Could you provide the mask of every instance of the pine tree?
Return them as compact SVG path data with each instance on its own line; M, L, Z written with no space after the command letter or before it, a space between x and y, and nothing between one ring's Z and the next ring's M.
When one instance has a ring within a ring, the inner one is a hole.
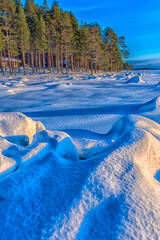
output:
M126 37L123 36L119 37L118 41L120 50L123 58L126 59L128 58L130 54L128 49L127 48L126 44L125 43L125 38Z
M72 12L69 12L71 25L72 27L72 37L70 42L71 48L70 47L71 55L71 68L73 72L75 69L75 58L79 51L80 43L80 29L79 24L77 20Z
M30 49L31 59L32 71L34 74L34 68L36 64L37 66L37 61L35 59L36 54L35 50L36 46L35 47L36 38L37 30L36 32L38 20L37 11L36 5L34 4L34 0L26 0L25 5L25 10L26 18L30 33Z
M16 43L17 38L16 31L17 28L16 23L16 6L14 1L8 0L4 0L0 2L1 20L3 22L2 29L4 33L6 44L7 51L8 57L9 67L11 76L13 73L13 64L12 66L13 58L12 60L13 54L16 55L17 55L17 47Z
M33 36L33 44L35 59L35 64L36 72L38 72L38 69L40 73L41 69L41 23L39 18L37 14L34 14L34 28L35 30Z
M121 54L120 50L118 46L118 39L119 41L118 37L113 30L113 29L107 27L104 31L104 36L105 38L108 43L108 48L110 56L110 65L109 70L112 71L118 70L122 68L123 68L123 63Z
M54 66L53 59L55 44L56 32L53 19L51 17L49 14L47 14L45 19L46 31L47 46L48 50L48 70L49 68L51 73L51 66L54 72Z
M83 59L84 61L84 68L86 72L87 70L87 61L89 60L90 54L90 46L91 36L91 32L90 32L88 27L85 22L84 26L82 23L80 30L80 46L79 44L80 55L82 59L82 68L83 66Z
M21 49L23 61L24 75L26 75L25 58L25 54L29 49L29 42L30 34L29 29L27 24L25 15L24 10L21 4L22 3L19 3L18 16L18 21L19 37L19 45Z
M45 22L42 15L40 17L40 43L41 43L40 45L42 53L43 59L43 68L45 74L45 50L47 49L47 45L46 34Z
M69 70L68 63L68 57L70 53L71 42L72 36L72 27L69 14L66 10L62 15L62 23L61 38L61 42L64 48L65 54L65 62L66 68L66 72L67 74Z
M60 70L59 62L60 60L60 51L61 35L61 28L62 22L61 11L59 7L58 2L55 0L52 5L51 11L50 14L51 12L51 17L53 20L55 28L56 33L55 36L55 45L56 61L56 69L58 73ZM62 65L62 61L61 64ZM62 68L62 66L60 67Z
M102 41L101 30L100 26L96 23L93 24L91 24L87 27L89 27L89 30L91 34L90 47L89 52L90 52L89 56L90 54L90 61L91 73L93 76L93 66L95 70L95 74L97 70L97 64L98 66L100 56L102 49Z
M49 9L48 5L47 0L44 0L43 3L42 10L43 8L43 16L47 16L48 13L50 9Z

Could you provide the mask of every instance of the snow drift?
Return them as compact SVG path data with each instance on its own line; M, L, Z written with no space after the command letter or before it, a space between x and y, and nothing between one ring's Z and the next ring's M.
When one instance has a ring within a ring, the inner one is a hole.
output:
M19 162L15 161L15 158L11 158L10 155L8 157L3 154L3 152L14 144L23 146L27 146L32 141L33 137L33 135L40 131L44 129L44 126L40 123L42 122L36 122L34 121L30 118L20 113L0 113L0 143L1 141L0 148L0 174L5 171L9 170L9 172L15 170Z
M78 152L71 139L70 136L63 132L56 131L52 132L43 130L45 129L41 122L37 122L28 117L23 114L19 113L0 113L0 143L1 141L0 150L0 177L10 173L20 166L22 162L24 162L33 157L38 156L36 155L43 157L47 154L51 153L53 150L57 154L65 159L69 159L70 160L75 161L79 160Z
M160 204L159 200L160 196L160 191L159 184L154 177L160 168L160 125L153 121L144 117L131 115L119 119L107 134L99 134L84 130L66 130L67 133L63 132L52 132L44 130L40 131L33 136L28 134L34 140L27 146L20 146L16 143L6 149L6 155L13 156L15 149L23 160L27 154L31 154L22 163L15 172L1 179L0 184L0 191L1 195L0 208L1 221L0 232L1 239L60 239L67 240L75 239L79 240L88 239L123 239L127 240L134 239L158 239L160 230ZM79 160L78 154L86 157L86 160ZM18 120L19 115L14 114ZM4 145L3 150L8 147ZM30 122L35 126L30 119Z
M160 87L160 82L159 82L154 86L159 87Z
M155 98L151 100L146 103L143 104L138 107L137 108L137 113L142 112L152 111L153 110L160 106L160 96L159 96L155 97Z
M29 138L29 142L31 142L34 134L42 130L44 130L44 127L41 122L36 122L31 119L23 114L19 113L0 113L0 136L4 137L15 136L20 136L25 135Z
M138 76L134 76L129 79L126 83L134 83L135 84L140 83L144 83L146 82L142 80L140 76L136 75Z

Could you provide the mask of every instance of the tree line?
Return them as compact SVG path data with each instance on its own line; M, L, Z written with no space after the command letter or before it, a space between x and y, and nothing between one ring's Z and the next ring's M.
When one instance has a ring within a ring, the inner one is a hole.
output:
M96 23L88 24L83 22L80 24L72 12L65 11L61 8L56 0L54 0L51 8L48 7L46 0L44 2L42 6L35 4L33 0L26 0L24 8L20 0L0 0L0 67L3 74L9 69L11 75L16 74L17 70L20 71L20 68L23 64L24 74L26 75L26 69L30 69L30 73L41 72L46 72L46 70L52 72L56 71L57 73L62 72L76 71L91 72L92 75L98 71L117 71L123 69L129 69L133 67L124 60L130 55L126 45L124 36L118 37L116 33L111 28L107 27L103 30L101 29L100 25Z

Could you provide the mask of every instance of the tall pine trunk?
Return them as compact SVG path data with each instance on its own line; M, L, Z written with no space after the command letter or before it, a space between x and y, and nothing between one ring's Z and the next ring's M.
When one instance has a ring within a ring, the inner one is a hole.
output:
M73 64L73 53L72 51L71 58L71 67L72 73L74 69Z
M60 59L61 63L61 72L63 75L63 47L61 43L61 61Z
M94 65L95 75L97 72L97 67L95 62Z
M68 50L67 41L66 44L65 54L66 66L66 72L68 75Z
M32 69L32 73L34 73L34 60L33 49L31 52L31 61Z
M87 72L87 56L85 54L85 72Z
M28 67L30 68L31 67L30 60L30 55L28 50Z
M39 61L38 65L40 66L38 66L39 70L40 73L41 69L41 55L39 51L38 54L38 63Z
M48 47L48 69L51 73L51 60L50 47Z
M35 56L35 62L36 72L38 72L38 54L36 49Z
M91 74L93 77L93 64L91 59L90 66L91 70Z
M3 61L3 57L2 52L1 50L0 56L0 60L1 70L3 72L3 76L4 74Z
M43 70L45 74L45 52L44 51L42 52L43 58Z
M56 63L56 68L58 74L59 72L59 45L57 45L57 50Z
M54 54L51 54L51 58L53 63L53 68L52 66L53 69L53 73L54 71L55 62L54 59Z
M7 71L7 66L6 57L5 50L2 50L2 55L4 55L5 68L5 71Z
M51 65L54 73L54 65L55 67L54 60L54 54L51 54Z
M24 46L22 44L22 51L23 65L24 71L24 75L26 75L25 61L25 57Z
M82 71L83 73L83 66L84 64L83 59L84 61L83 56L83 50L82 52L81 61L81 65Z

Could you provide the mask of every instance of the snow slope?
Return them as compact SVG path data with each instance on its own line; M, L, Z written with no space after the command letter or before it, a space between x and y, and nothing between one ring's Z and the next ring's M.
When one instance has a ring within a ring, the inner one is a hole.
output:
M0 240L28 239L32 240L45 239L72 240L112 239L158 240L160 229L160 137L160 113L159 98L160 94L158 86L160 75L159 71L142 71L113 74L104 74L93 77L80 73L76 75L48 75L20 77L0 77L0 98L1 102L0 109L0 167L1 171L0 178ZM140 81L128 82L131 77L142 78L145 84ZM23 84L23 89L19 84Z

